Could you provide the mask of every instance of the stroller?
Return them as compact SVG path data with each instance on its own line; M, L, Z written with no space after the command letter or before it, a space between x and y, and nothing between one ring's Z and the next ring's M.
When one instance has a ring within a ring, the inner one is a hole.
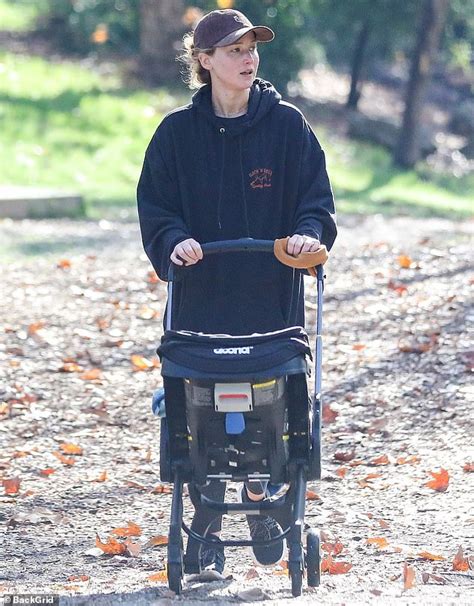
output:
M309 396L307 379L311 372L309 362L312 356L307 335L301 327L289 327L275 332L245 336L215 335L173 329L173 285L177 268L172 263L169 272L166 329L157 352L160 357L165 394L166 416L161 419L160 454L160 481L174 483L170 520L167 569L169 586L177 595L181 593L184 574L200 573L200 551L203 544L214 545L217 539L205 535L215 518L224 514L270 515L281 526L282 534L266 541L238 540L219 540L220 547L266 545L285 538L288 546L288 569L293 596L301 595L305 568L308 587L314 587L320 584L320 539L317 531L309 529L306 535L306 551L303 545L306 482L321 478L321 406L322 312L324 277L322 265L328 256L324 246L315 253L303 253L295 258L286 253L286 239L271 241L246 238L202 244L203 256L241 252L274 254L282 262L295 267L300 281L304 269L317 278L317 317L315 357L315 387L313 397ZM206 497L199 489L211 480L242 482L249 480L266 480L273 484L288 484L288 489L282 498L248 503L219 502ZM191 529L183 521L183 483L189 483L189 496L196 509ZM184 554L182 530L189 536L187 548Z

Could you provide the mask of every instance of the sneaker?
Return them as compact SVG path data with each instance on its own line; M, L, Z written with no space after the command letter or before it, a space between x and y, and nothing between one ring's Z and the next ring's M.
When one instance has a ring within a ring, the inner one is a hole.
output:
M250 532L251 539L258 541L271 539L281 534L282 530L278 523L272 517L265 515L247 515L246 517ZM266 545L256 545L252 546L253 555L258 565L265 566L270 566L278 564L283 558L285 547L285 539ZM254 502L249 499L245 486L241 486L240 501L244 503Z
M215 571L222 575L224 570L225 562L224 547L218 546L219 545L213 546L207 544L203 544L201 548L200 561L201 571Z

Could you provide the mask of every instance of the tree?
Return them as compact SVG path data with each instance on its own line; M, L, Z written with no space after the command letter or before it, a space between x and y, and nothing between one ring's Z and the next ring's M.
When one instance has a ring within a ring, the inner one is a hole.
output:
M412 167L420 157L419 143L421 115L425 92L430 79L433 60L437 51L445 22L448 8L449 0L424 0L419 21L416 44L412 59L406 96L403 120L398 143L394 152L394 160L396 164L405 167Z
M179 75L179 67L176 61L176 57L181 47L181 39L185 31L185 27L183 23L184 5L184 0L140 0L140 60L141 72L145 80L156 85L176 81Z

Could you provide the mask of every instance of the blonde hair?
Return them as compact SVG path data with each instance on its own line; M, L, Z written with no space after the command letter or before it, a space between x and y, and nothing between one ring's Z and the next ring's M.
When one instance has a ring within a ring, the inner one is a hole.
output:
M198 57L199 53L205 53L212 56L215 52L215 48L205 49L200 49L194 46L194 36L192 31L183 37L183 52L178 58L179 61L184 64L183 79L190 89L198 89L206 84L210 84L211 79L209 70L205 69L201 64Z

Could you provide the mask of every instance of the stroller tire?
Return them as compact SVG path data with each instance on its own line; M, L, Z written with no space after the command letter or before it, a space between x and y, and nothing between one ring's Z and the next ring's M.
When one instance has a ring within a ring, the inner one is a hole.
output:
M319 401L313 403L311 430L311 445L309 453L308 478L309 481L316 481L321 479L321 460L322 456L321 443L321 427L320 423L321 405Z
M302 566L297 564L293 565L289 564L289 573L291 581L291 588L293 597L297 597L301 596L302 592L303 576L303 571Z
M172 477L171 460L169 442L169 435L167 417L160 418L160 481L169 483L172 482Z
M167 569L168 583L169 587L176 595L180 595L182 590L182 576L183 578L182 570L182 566L177 563L167 563Z
M319 534L315 529L310 529L307 534L307 555L306 559L307 573L307 582L309 587L318 587L320 584L321 571L320 540Z

